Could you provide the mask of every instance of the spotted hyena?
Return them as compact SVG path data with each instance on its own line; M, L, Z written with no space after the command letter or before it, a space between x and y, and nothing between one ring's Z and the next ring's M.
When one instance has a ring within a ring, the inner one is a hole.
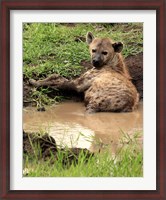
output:
M60 89L71 89L80 92L84 92L84 99L87 112L104 112L108 111L115 112L128 112L133 111L136 107L139 100L139 96L137 91L134 85L132 84L131 79L122 57L121 52L123 48L123 44L121 42L115 43L109 38L95 38L91 32L88 32L86 38L87 43L88 43L91 56L91 60L93 68L89 70L83 74L78 78L74 80L68 80L56 74L54 74L47 78L43 80L35 81L30 79L30 83L37 87L42 86L55 86Z

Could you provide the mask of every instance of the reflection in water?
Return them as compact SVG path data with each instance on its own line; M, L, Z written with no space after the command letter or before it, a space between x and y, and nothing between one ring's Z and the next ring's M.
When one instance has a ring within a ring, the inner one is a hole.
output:
M137 131L142 131L143 127L143 105L144 104L140 103L138 109L133 112L127 113L110 113L112 112L105 113L85 114L85 108L83 103L70 102L66 102L50 107L46 108L46 112L37 112L35 108L25 108L23 112L23 127L25 131L33 132L36 131L45 131L55 138L57 144L61 145L74 146L78 147L91 149L93 151L97 150L97 146L94 142L93 144L89 141L100 141L104 144L111 144L113 151L115 150L122 131L127 133L132 134Z

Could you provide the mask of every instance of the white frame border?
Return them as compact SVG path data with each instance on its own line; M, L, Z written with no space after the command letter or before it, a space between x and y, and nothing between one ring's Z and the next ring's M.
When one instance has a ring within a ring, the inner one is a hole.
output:
M10 45L11 43L10 52L10 96L12 100L10 106L11 115L10 116L10 162L10 172L11 176L10 187L11 190L155 190L156 188L156 11L154 10L106 10L64 10L44 10L12 10L10 13ZM23 64L22 59L22 22L53 22L57 23L61 22L68 23L73 23L78 22L83 23L98 22L102 23L109 22L111 18L111 22L144 22L144 93L144 171L144 176L141 178L26 178L22 176L22 108L23 102L22 98L23 94L22 73L22 68ZM150 77L149 74L149 67L150 69Z

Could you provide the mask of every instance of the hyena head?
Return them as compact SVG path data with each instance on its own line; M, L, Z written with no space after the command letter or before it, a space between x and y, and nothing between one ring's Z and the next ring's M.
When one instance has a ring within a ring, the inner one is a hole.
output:
M106 65L113 59L116 54L121 52L123 48L123 44L121 42L115 43L112 42L111 39L107 38L95 38L91 32L88 32L86 36L86 40L89 45L90 52L91 56L91 61L94 67L99 68L100 68L105 65Z

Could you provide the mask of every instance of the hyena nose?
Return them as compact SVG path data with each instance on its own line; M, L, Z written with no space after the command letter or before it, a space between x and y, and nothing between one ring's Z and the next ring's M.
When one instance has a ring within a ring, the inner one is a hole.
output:
M97 59L93 59L92 62L93 66L98 67L100 66L100 60Z
M99 60L93 59L93 64L99 64Z

